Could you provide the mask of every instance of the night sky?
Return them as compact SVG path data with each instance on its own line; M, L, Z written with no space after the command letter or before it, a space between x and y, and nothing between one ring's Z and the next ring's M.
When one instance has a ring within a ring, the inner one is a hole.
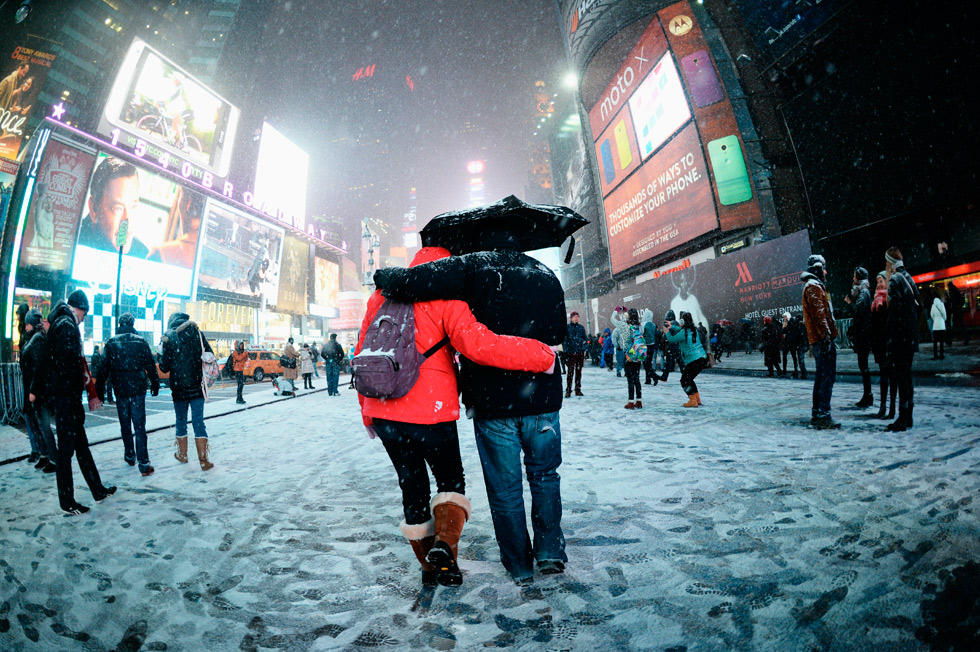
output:
M331 214L336 207L357 211L344 196L347 186L384 182L400 197L411 185L417 185L419 226L437 213L460 208L466 201L465 163L472 158L487 158L487 201L511 194L523 195L530 167L529 142L532 133L533 83L541 78L557 93L567 66L553 0L497 0L489 2L413 0L322 3L318 0L278 0L270 13L246 2L236 24L247 27L226 46L221 85L247 108L259 113L311 154L310 211ZM358 148L330 142L343 137L382 141L375 146ZM360 67L376 64L375 78L354 82L351 77ZM482 132L462 134L466 122L482 128ZM415 82L414 92L407 90L406 74ZM396 209L407 209L407 197Z

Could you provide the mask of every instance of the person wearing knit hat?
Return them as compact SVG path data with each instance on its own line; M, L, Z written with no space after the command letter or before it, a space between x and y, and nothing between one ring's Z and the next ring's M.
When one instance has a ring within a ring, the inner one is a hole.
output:
M852 289L846 301L852 306L854 315L848 336L856 353L863 384L863 394L861 399L856 403L856 407L862 408L872 407L874 402L871 387L871 377L868 363L871 347L870 321L872 300L868 278L868 271L864 268L859 266L854 269Z
M579 314L576 310L570 313L570 321L567 326L566 336L562 346L566 358L567 372L565 398L570 397L573 387L573 376L575 396L583 396L581 381L588 340L585 329L579 322Z
M806 271L801 274L801 279L804 283L802 303L808 342L812 345L816 368L814 379L813 399L810 424L819 429L833 429L841 426L831 418L831 400L836 374L836 340L838 333L829 292L824 284L827 275L826 262L823 256L815 254L808 258Z
M41 321L41 313L36 309L30 309L21 313L19 325L22 329L18 345L20 353L20 365L25 397L29 395L32 370L27 363L25 351L31 341L38 331ZM37 464L39 460L48 458L40 431L31 417L31 406L28 401L24 407L25 425L31 450L28 460L28 464Z
M913 426L914 391L911 372L914 356L919 348L919 318L922 311L922 303L914 280L904 267L903 257L898 247L891 247L885 252L886 270L888 277L888 311L886 355L889 367L898 386L899 400L899 414L897 419L886 428L890 431L904 431Z
M84 392L89 392L89 410L94 411L103 406L95 394L95 388L83 353L79 325L90 307L84 292L77 290L65 301L59 301L50 312L46 351L32 380L31 391L28 398L32 403L46 396L55 413L58 445L57 475L58 495L61 509L70 514L82 514L88 512L89 508L75 501L72 474L72 458L74 457L94 499L100 501L115 493L116 487L103 485L90 450L84 426L84 412L79 397Z
M891 371L888 365L886 352L888 333L888 296L887 292L888 284L887 272L881 270L876 277L876 290L871 304L870 332L871 349L874 360L879 368L879 377L880 395L879 410L876 416L879 419L894 419L896 415L897 384L891 376ZM887 399L890 394L890 404ZM886 407L889 409L886 415Z

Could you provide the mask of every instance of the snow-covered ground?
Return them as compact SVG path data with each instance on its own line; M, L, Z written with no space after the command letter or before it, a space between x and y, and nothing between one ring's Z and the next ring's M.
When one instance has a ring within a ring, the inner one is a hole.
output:
M829 432L807 429L811 382L702 374L702 409L684 410L676 373L667 386L644 387L645 410L625 411L625 379L588 367L583 398L568 399L562 412L564 525L570 561L565 575L538 577L529 589L515 586L499 563L470 421L459 423L472 513L460 547L464 586L421 594L417 563L397 527L402 515L396 476L380 443L364 436L353 391L332 399L323 392L207 421L216 468L204 474L195 463L180 465L171 456L172 430L151 434L149 451L158 473L145 479L124 463L119 441L92 449L105 482L119 485L118 494L94 505L76 470L76 497L93 510L84 516L65 517L58 508L54 478L21 463L0 467L0 650L244 650L473 649L502 646L517 650L928 650L915 631L932 621L931 603L943 610L943 583L953 570L978 557L980 404L976 388L918 388L915 430L885 434L884 423L848 406L858 398L859 385L839 384L833 406L844 428Z

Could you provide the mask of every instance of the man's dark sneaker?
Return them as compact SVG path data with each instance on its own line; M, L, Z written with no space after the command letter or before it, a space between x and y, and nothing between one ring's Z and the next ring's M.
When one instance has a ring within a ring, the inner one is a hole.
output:
M45 473L52 473L56 472L57 468L56 464L49 460L46 464L41 470Z
M154 473L155 469L151 466L147 466L146 470L141 470L141 475L144 477L148 476Z
M67 512L70 515L78 515L86 513L90 511L90 508L74 502L70 505L66 506L62 506L63 511Z
M544 575L550 575L563 573L565 569L564 563L558 560L546 560L542 561L539 561L537 565L540 572Z
M38 460L34 467L36 469L43 469L49 462L47 457L41 456Z
M855 405L855 407L860 408L864 408L873 406L874 400L873 402L873 397L869 395L864 395Z
M246 402L244 399L240 398L236 399L236 401L237 404L246 404Z
M571 391L570 389L566 389L564 396L566 398L572 397L571 396Z
M124 455L124 460L127 464L131 466L135 466L136 464L136 460L135 456L131 458L127 456Z
M114 486L110 486L108 487L103 487L99 492L93 492L93 497L95 501L100 502L110 496L116 493L117 488Z
M579 396L580 397L584 396L583 392L580 390L576 390L575 392L575 396Z
M840 423L835 421L829 416L817 417L813 417L810 422L810 425L818 429L837 429L841 427Z
M28 463L33 465L37 463L40 457L40 453L38 452L31 452L28 458Z

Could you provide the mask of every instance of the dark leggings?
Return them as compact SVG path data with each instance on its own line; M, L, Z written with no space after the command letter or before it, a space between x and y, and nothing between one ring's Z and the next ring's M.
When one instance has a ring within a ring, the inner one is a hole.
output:
M425 523L431 518L430 505L430 486L426 464L430 467L435 478L438 492L448 492L465 493L465 483L459 448L456 421L427 425L375 419L374 426L396 470L402 492L403 509L406 523L412 525Z
M887 365L879 365L880 404L880 409L884 412L886 405L886 399L890 396L890 410L894 411L898 386L896 382L892 379L890 383L891 373Z
M629 402L634 400L634 393L637 400L642 400L640 374L642 362L632 362L627 360L624 364L624 369L628 385Z
M690 363L685 366L681 376L680 383L683 389L688 396L699 392L694 379L705 367L707 362L707 358L701 358Z

